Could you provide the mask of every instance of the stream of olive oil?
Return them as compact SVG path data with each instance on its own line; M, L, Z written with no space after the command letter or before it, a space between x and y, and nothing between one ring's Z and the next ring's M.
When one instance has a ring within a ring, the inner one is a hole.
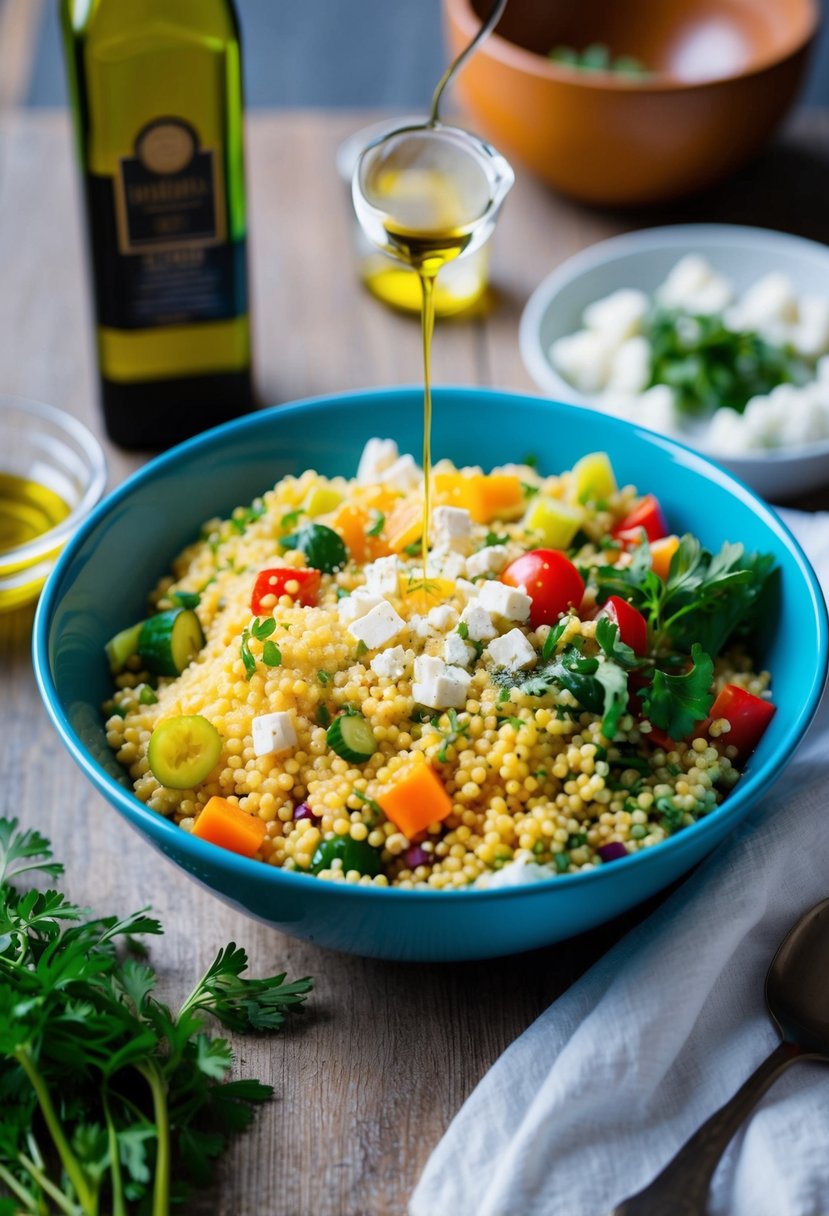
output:
M470 154L425 164L404 142L388 156L372 183L373 201L385 211L384 227L390 253L417 273L421 290L421 320L424 376L423 455L424 498L421 548L424 583L426 579L431 500L431 425L432 421L431 350L435 319L435 281L441 269L461 255L472 239L490 203L489 180Z

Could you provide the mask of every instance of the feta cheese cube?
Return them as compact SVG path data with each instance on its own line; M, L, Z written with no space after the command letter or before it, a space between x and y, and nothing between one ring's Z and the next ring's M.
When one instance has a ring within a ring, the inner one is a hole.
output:
M494 625L490 613L476 600L471 600L461 612L460 621L467 625L468 638L473 641L488 641L497 636L497 630Z
M398 448L394 440L374 437L369 439L365 445L359 461L356 478L359 485L373 484L381 481L383 472L392 465L398 459Z
M404 648L400 645L381 651L370 660L370 666L377 676L397 681L404 675L406 663Z
M436 506L432 513L431 530L433 546L439 550L453 550L464 554L469 546L472 521L468 510L449 506Z
M607 392L638 393L645 391L650 379L652 353L648 340L642 336L634 336L623 342L613 357L607 384Z
M388 601L384 600L349 625L348 631L355 640L363 642L369 651L377 649L396 636L405 628L405 622Z
M588 330L601 333L619 343L623 342L639 332L642 320L649 308L648 296L643 292L635 289L619 289L607 296L588 305L583 311L583 321Z
M455 581L455 591L468 603L476 598L478 588L476 584L462 577L458 577Z
M444 661L448 664L463 667L467 667L474 660L476 653L475 648L462 638L458 632L454 631L447 634L444 642L443 653Z
M490 581L482 584L479 591L478 600L479 605L491 613L499 615L507 619L520 622L528 620L532 601L530 597L524 592L497 581Z
M405 454L398 457L393 463L383 470L381 479L383 483L401 491L405 493L417 487L421 480L421 471L411 454Z
M450 605L442 604L430 610L427 616L427 620L430 626L439 633L444 633L454 625L456 620L456 614L454 609Z
M425 639L435 636L435 631L430 624L426 617L416 613L410 617L409 624L410 629L418 638Z
M412 694L417 703L436 709L454 708L459 709L465 707L471 675L457 666L448 665L436 657L422 655L415 660L415 680L412 686Z
M372 594L381 597L385 597L398 592L398 583L399 563L396 555L392 554L388 556L379 558L365 567L366 588Z
M491 658L496 665L516 670L525 670L535 665L537 661L537 656L536 652L526 637L520 629L514 628L507 633L490 641L488 651Z
M549 354L552 364L573 387L585 394L597 393L606 385L612 356L616 346L604 335L591 330L582 330L573 334L561 337L552 344Z
M351 594L338 601L337 608L341 622L346 623L353 621L365 615L373 608L383 602L383 597L370 591L366 588L358 588Z
M658 300L664 307L701 315L706 315L722 311L729 305L733 297L732 289L727 281L715 272L709 263L699 255L690 254L684 257L677 263L656 293Z
M467 573L467 562L462 554L449 550L432 550L429 554L427 560L427 574L454 581Z
M504 545L492 545L483 548L466 559L466 567L467 573L471 579L489 573L500 573L506 565L508 557L507 550Z
M252 734L253 748L256 756L275 755L286 751L296 746L298 740L292 716L289 712L280 711L254 717L252 721Z

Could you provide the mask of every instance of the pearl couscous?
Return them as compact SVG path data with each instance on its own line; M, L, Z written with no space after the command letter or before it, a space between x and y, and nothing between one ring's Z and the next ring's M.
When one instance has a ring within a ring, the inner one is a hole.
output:
M607 456L595 452L561 475L544 477L529 463L491 472L436 464L428 545L422 544L423 474L390 440L370 440L355 478L291 475L227 519L211 519L150 595L150 616L108 646L116 690L105 708L107 741L129 773L138 799L185 830L280 868L353 883L448 890L583 871L653 846L715 809L737 780L746 747L717 709L724 689L768 710L768 674L755 672L746 652L732 647L706 657L696 646L672 647L663 626L632 583L638 570L652 598L671 586L670 559L680 541L649 518L650 497L617 485ZM165 649L165 622L185 620L194 640L177 667ZM696 687L697 708L676 741L665 727L682 725L683 695L670 701L681 680ZM629 579L631 595L607 596Z

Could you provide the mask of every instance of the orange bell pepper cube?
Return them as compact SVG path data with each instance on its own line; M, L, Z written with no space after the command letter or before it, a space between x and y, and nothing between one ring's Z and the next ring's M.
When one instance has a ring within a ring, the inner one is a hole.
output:
M512 474L481 474L437 473L434 478L435 501L443 505L450 505L466 509L477 523L487 523L498 518L506 519L515 517L523 512L525 505L520 478Z
M680 538L674 534L650 542L651 565L653 570L663 581L667 579L672 559L680 544Z
M257 853L267 832L266 824L259 818L248 813L220 796L212 796L196 818L192 834L230 851L251 858Z
M373 561L379 557L388 555L390 551L388 543L383 536L369 535L374 521L371 509L345 502L337 511L332 520L332 527L340 535L353 559L361 564Z
M386 815L410 841L434 823L444 819L452 812L452 801L438 776L428 763L421 760L413 763L396 775L394 782L376 799Z

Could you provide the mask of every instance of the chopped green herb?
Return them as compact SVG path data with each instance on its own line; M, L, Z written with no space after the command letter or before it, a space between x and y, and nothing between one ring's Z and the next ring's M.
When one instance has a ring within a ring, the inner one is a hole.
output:
M158 700L157 695L150 685L143 683L140 687L138 700L140 704L146 706L156 704Z
M326 685L331 681L331 677L327 671L321 669L317 673L317 679L321 685Z
M489 547L506 545L510 539L507 534L497 534L488 530L484 541L480 548L485 548Z
M355 651L356 657L359 658L363 657L368 651L368 647L366 643L361 639L359 639Z
M422 539L418 539L418 540L405 547L403 551L406 555L414 557L418 556L422 550Z
M370 527L366 528L366 535L372 537L379 537L383 530L385 523L385 515L378 511L374 511L374 521Z
M279 666L282 662L282 657L281 652L275 642L269 639L264 642L262 658L266 666L273 667Z
M324 728L327 729L330 724L331 718L328 708L325 705L321 704L317 707L316 718L317 723Z
M467 640L469 636L468 622L460 621L457 626L456 631L463 640Z
M656 726L666 731L671 738L682 739L691 733L697 723L705 719L716 696L712 690L713 661L696 642L691 653L692 663L690 670L680 675L667 674L657 669L653 674L652 683L641 693L643 709L649 720Z

